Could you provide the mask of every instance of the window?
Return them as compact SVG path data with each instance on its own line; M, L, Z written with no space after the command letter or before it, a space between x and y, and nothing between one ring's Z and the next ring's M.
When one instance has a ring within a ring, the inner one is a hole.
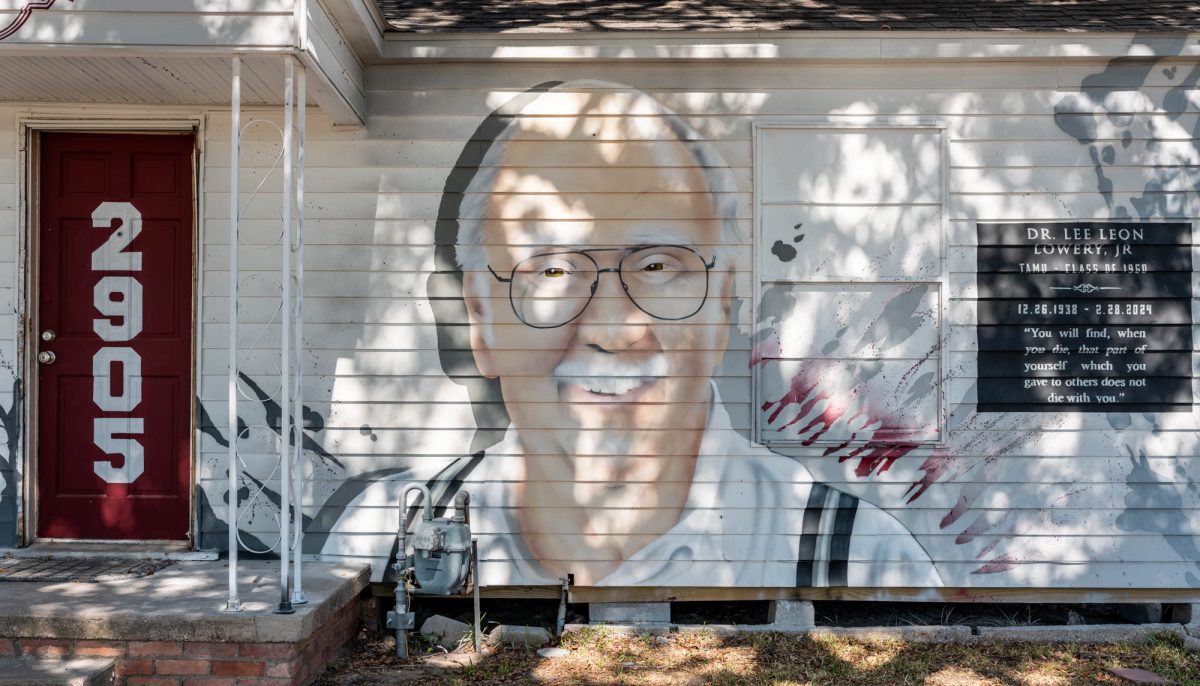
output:
M755 243L757 302L752 363L755 369L756 437L767 445L818 445L863 440L930 443L942 440L942 325L945 292L943 237L943 131L938 126L853 126L761 124L755 127L756 238Z

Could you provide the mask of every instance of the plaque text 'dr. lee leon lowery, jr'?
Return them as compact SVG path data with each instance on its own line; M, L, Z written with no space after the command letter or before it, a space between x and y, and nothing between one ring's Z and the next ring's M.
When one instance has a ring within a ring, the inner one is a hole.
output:
M1110 411L1151 412L1191 411L1192 397L1192 252L1190 223L1073 222L1067 223L981 223L977 224L978 350L978 412Z

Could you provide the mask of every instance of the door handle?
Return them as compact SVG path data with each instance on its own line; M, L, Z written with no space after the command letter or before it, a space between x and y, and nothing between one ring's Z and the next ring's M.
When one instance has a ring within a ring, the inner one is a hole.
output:
M56 359L55 353L51 351L43 351L38 354L37 358L39 363L45 365L53 364Z

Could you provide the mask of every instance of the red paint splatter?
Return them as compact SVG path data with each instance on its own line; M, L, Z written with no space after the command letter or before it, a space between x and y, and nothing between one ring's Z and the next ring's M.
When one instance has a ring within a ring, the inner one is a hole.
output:
M785 428L807 415L817 403L828 398L828 394L823 392L814 393L817 389L818 383L807 382L802 374L794 376L791 382L789 391L777 401L771 404L776 407L768 419L768 423L774 424L784 409L793 404L800 404L796 417L779 429Z
M967 511L971 506L971 501L967 498L965 493L959 493L959 502L954 504L954 507L950 507L950 511L946 513L946 517L942 517L942 521L937 523L937 529L943 529L959 520L959 517L966 515Z
M977 553L976 557L977 559L985 556L992 552L1003 539L999 537L997 537L990 543Z
M830 447L825 449L822 455L823 457L827 457L833 454L841 451L849 447L853 442L857 435L856 433L852 433L848 439L839 445Z
M865 477L873 473L877 475L888 471L896 461L908 454L918 446L914 444L895 444L870 442L865 447L865 451L858 451L859 463L855 470L856 476ZM839 463L851 458L851 454L839 459Z
M993 528L993 525L985 519L982 514L956 537L955 542L960 545L972 542L978 536Z
M919 469L923 474L920 479L912 483L905 495L911 494L905 503L910 504L920 497L936 482L941 478L955 461L944 449L934 449L933 453L926 458Z
M1008 571L1018 566L1019 560L1015 558L1012 554L1003 554L984 564L970 573L975 574L990 574Z
M841 417L845 411L846 399L831 398L829 404L821 413L798 432L799 435L804 435L818 427L821 428L801 444L809 446L827 432ZM801 413L779 429L786 428L799 421L807 413Z
M776 427L779 432L795 425L811 414L821 402L828 402L825 407L798 430L797 435L805 437L801 444L807 447L819 440L838 422L844 419L847 424L852 425L861 420L864 425L878 424L878 428L872 432L875 438L864 442L838 457L839 462L858 459L854 472L859 478L886 473L898 460L919 447L919 443L906 442L886 439L905 439L917 432L889 423L883 418L873 418L869 411L859 411L847 417L848 404L859 395L853 390L837 396L820 389L820 381L812 381L808 374L802 373L792 377L788 392L776 401L767 401L762 404L762 411L772 410L767 419L769 424L776 425L786 409L791 418ZM858 436L857 431L839 445L822 451L825 457L842 452L854 445Z

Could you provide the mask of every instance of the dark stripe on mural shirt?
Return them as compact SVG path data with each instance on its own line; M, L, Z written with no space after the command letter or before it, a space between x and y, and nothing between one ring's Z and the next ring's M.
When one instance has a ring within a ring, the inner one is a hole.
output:
M848 578L848 562L851 537L859 501L856 497L843 493L840 497L835 517L829 566L829 586L846 586Z
M801 536L799 543L796 583L796 587L809 587L813 585L816 552L821 514L828 490L828 487L823 484L814 483L811 488L809 497L804 511Z

